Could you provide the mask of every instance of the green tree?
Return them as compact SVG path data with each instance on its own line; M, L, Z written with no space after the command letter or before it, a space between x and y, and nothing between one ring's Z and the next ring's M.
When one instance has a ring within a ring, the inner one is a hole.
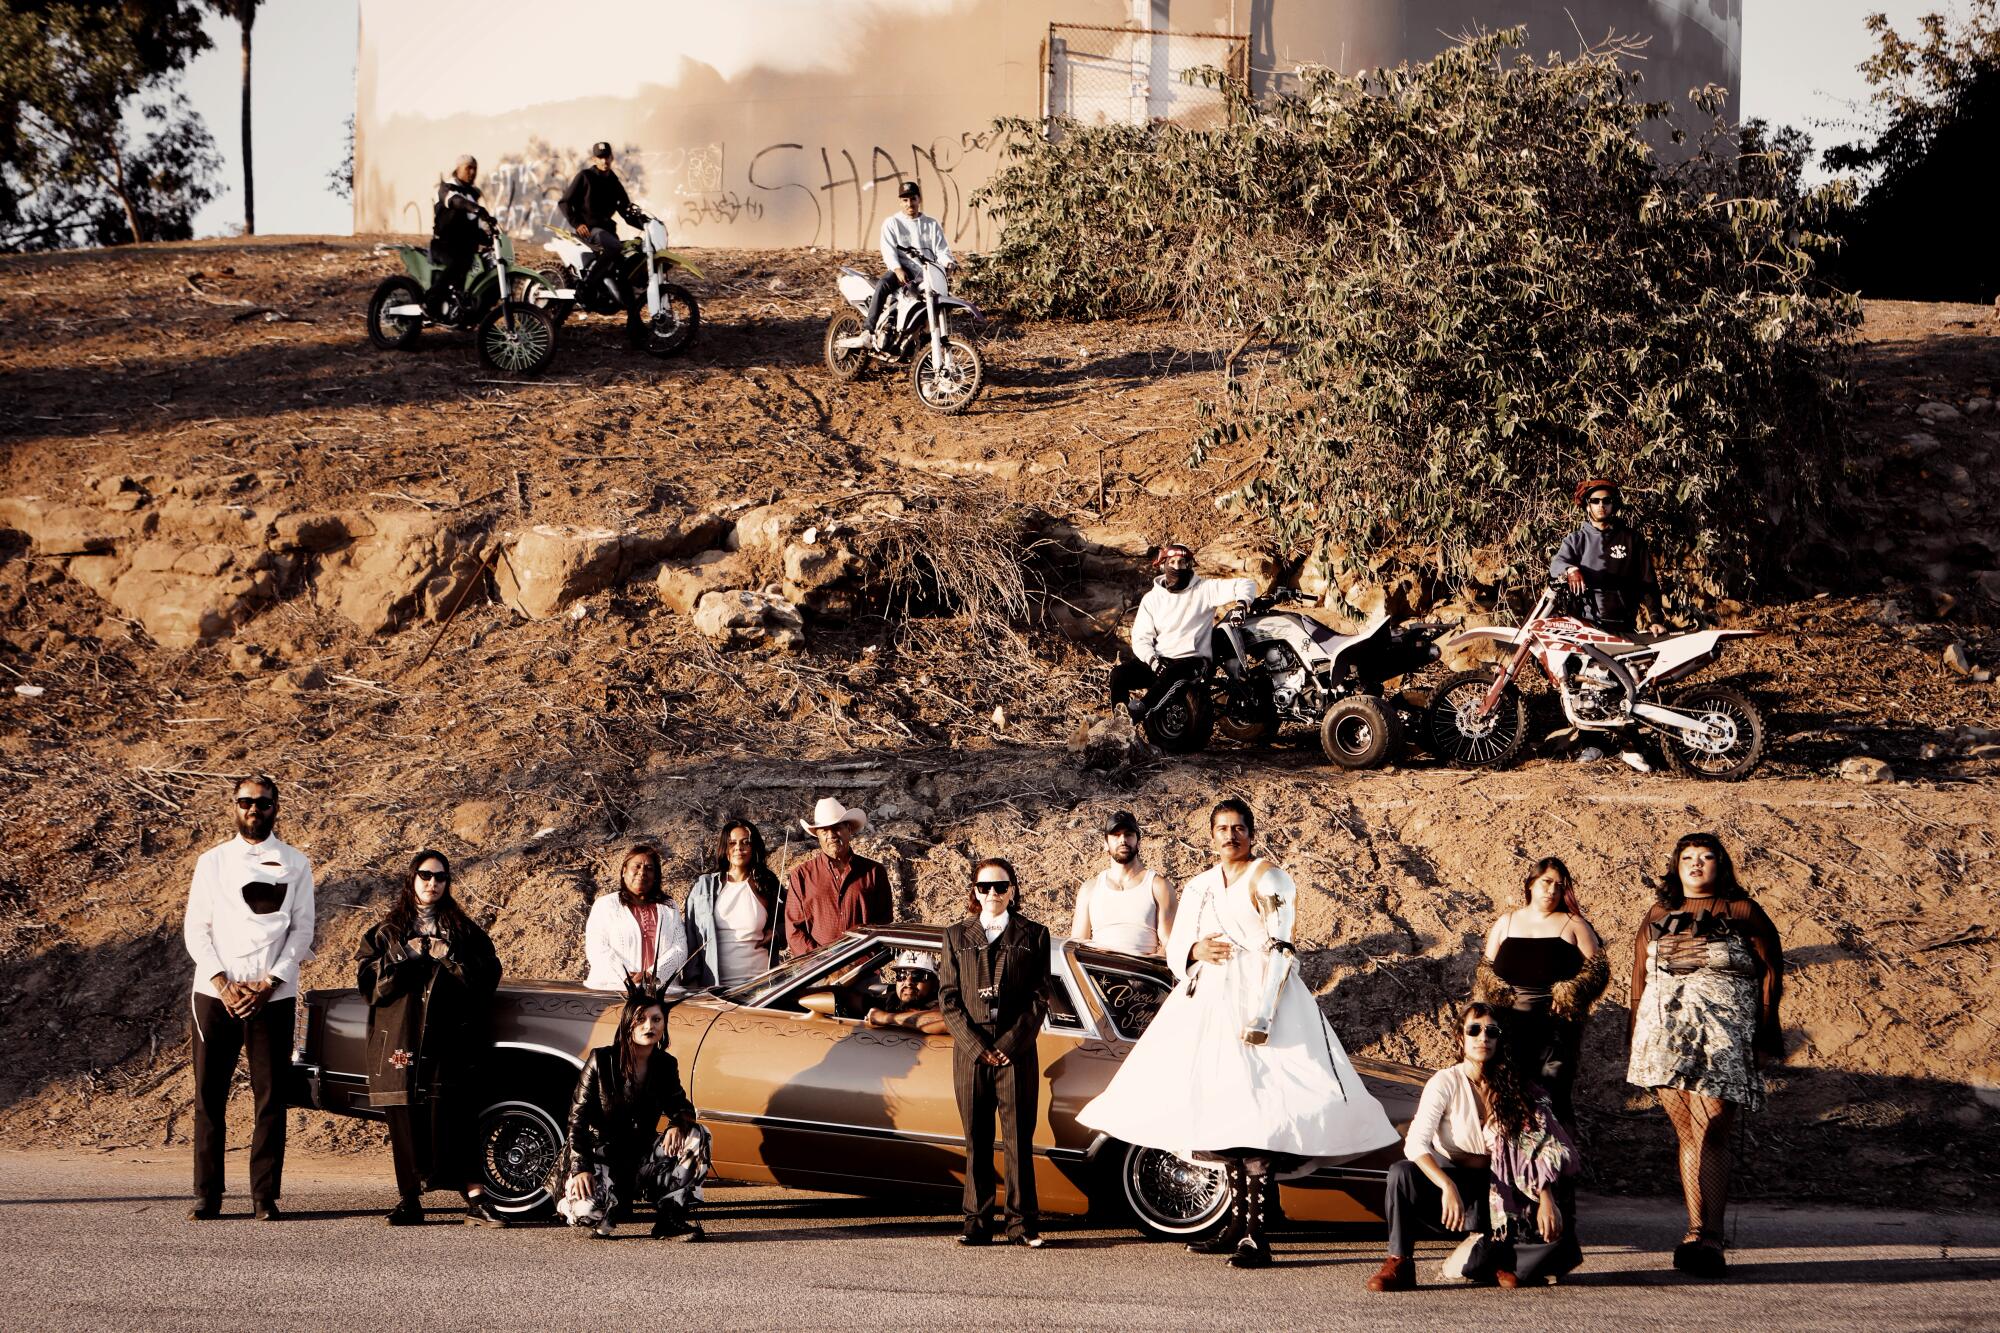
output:
M22 249L191 236L193 215L214 193L212 181L219 165L206 132L175 84L190 55L206 47L198 10L190 1L130 0L126 3L39 3L34 0L0 0L0 249Z
M2000 7L1995 0L1973 0L1963 20L1955 26L1938 13L1923 16L1917 38L1904 39L1880 12L1865 20L1879 47L1860 67L1874 89L1871 99L1877 122L1873 140L1833 147L1823 157L1828 169L1872 176L1858 206L1840 227L1846 244L1837 266L1842 276L1869 296L1990 301L2000 292L2000 246L1995 246L1991 208L1974 203L1981 181L1991 182L2000 134Z

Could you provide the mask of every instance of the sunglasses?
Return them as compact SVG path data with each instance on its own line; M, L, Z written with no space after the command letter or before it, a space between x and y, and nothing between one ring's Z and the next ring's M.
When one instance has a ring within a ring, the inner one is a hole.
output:
M1491 1037L1497 1039L1502 1036L1502 1029L1496 1024L1480 1024L1476 1023L1467 1026L1464 1030L1465 1037Z
M449 883L452 875L447 871L421 869L415 872L415 879L422 880Z
M910 969L899 969L894 972L894 979L899 982L917 980L930 975L926 972Z
M1014 886L1009 882L986 882L982 881L975 884L974 888L976 893L983 895L1003 895L1011 891Z
M1588 498L1587 503L1590 507L1609 506L1615 503L1614 497L1605 496L1593 496Z
M244 810L270 810L275 808L276 802L274 798L266 796L262 797L245 797L239 796L234 799L237 807Z

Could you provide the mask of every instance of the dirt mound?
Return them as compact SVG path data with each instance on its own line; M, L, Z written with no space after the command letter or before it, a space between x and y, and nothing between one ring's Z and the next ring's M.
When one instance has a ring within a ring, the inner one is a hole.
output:
M1112 802L1140 813L1155 863L1184 878L1202 864L1201 814L1220 790L1249 795L1275 852L1306 888L1306 971L1352 1050L1431 1064L1448 1058L1447 1007L1468 990L1473 950L1532 856L1564 855L1619 958L1672 838L1694 826L1721 831L1791 949L1790 1058L1752 1135L1761 1192L1964 1200L1992 1182L1966 1163L2000 1160L1994 773L2000 724L1995 688L1943 665L1955 642L1972 670L1999 662L1991 487L1996 337L1983 311L1899 305L1871 309L1866 433L1879 447L1850 554L1794 575L1827 595L1726 613L1772 631L1728 664L1771 708L1772 760L1759 779L1730 789L1542 758L1491 776L1409 765L1353 778L1323 767L1314 741L1087 773L1064 743L1097 713L1109 628L1128 620L1146 546L1168 532L1222 554L1247 534L1229 498L1257 468L1252 454L1186 466L1191 425L1226 350L1171 324L989 325L992 389L968 418L925 415L900 381L836 386L815 367L830 256L704 254L704 338L686 360L661 363L627 351L615 321L571 328L549 383L484 384L469 346L428 334L415 354L374 353L360 334L366 292L394 263L360 243L279 240L3 260L12 317L0 334L0 680L31 692L0 694L0 985L13 1000L0 1015L0 1140L171 1144L188 1134L182 904L193 857L221 835L226 775L258 766L285 782L284 830L320 867L320 944L308 985L347 985L352 947L412 848L444 846L513 974L577 975L583 914L628 839L663 840L681 886L725 813L750 812L785 857L790 818L825 793L869 808L906 917L955 916L967 859L1000 848L1024 866L1027 910L1060 927L1093 856L1090 821ZM979 630L930 603L883 617L889 502L960 516L905 542L904 563L1004 531L1035 572L1031 614ZM1665 1123L1623 1084L1618 967L1590 1041L1582 1102L1600 1185L1671 1189ZM724 648L696 622L717 591L748 589L803 606L804 650ZM1894 768L1889 786L1838 781L1841 762L1866 754ZM533 560L554 585L495 568L541 530ZM325 1124L312 1138L365 1142L369 1131ZM1235 550L1235 568L1292 554Z

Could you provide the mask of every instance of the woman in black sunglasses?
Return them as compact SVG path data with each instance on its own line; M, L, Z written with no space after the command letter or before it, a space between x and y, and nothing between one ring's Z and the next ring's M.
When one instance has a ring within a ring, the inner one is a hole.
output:
M478 1032L500 978L501 967L488 934L469 918L453 897L450 863L442 853L427 849L414 856L396 902L386 917L366 933L357 954L359 990L369 1003L368 1075L370 1103L385 1110L400 1201L387 1217L389 1225L416 1225L425 1221L420 1197L426 1188L463 1190L467 1224L505 1226L471 1175L469 1107L465 1105Z
M1484 1238L1460 1271L1476 1282L1512 1288L1567 1271L1581 1261L1573 1242L1562 1244L1569 1229L1561 1202L1579 1165L1577 1153L1539 1088L1525 1082L1510 1063L1504 1025L1514 1014L1483 1002L1467 1004L1459 1026L1462 1060L1431 1076L1404 1139L1404 1159L1389 1170L1386 1191L1388 1257L1365 1285L1372 1291L1410 1290L1416 1286L1414 1240L1426 1225Z

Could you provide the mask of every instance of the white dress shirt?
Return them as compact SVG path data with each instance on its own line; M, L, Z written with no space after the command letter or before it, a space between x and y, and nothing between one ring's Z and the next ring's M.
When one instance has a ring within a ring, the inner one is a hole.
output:
M213 978L219 973L238 983L273 978L272 1002L296 996L300 966L313 957L315 885L309 857L274 836L252 845L239 835L202 853L193 872L184 922L184 942L194 965L193 992L220 999ZM285 895L276 913L259 915L242 898L243 885L257 882L284 885ZM282 932L272 917L283 916Z
M621 895L614 890L595 899L586 922L585 948L589 970L584 985L595 990L622 991L628 986L628 974L642 969L643 942L637 917L621 903ZM664 899L657 904L654 975L667 984L668 992L681 990L677 979L687 960L688 950L681 914L672 902Z
M1413 1161L1427 1151L1442 1164L1463 1163L1469 1158L1489 1155L1478 1096L1460 1065L1455 1064L1434 1074L1426 1085L1404 1141L1404 1156Z

